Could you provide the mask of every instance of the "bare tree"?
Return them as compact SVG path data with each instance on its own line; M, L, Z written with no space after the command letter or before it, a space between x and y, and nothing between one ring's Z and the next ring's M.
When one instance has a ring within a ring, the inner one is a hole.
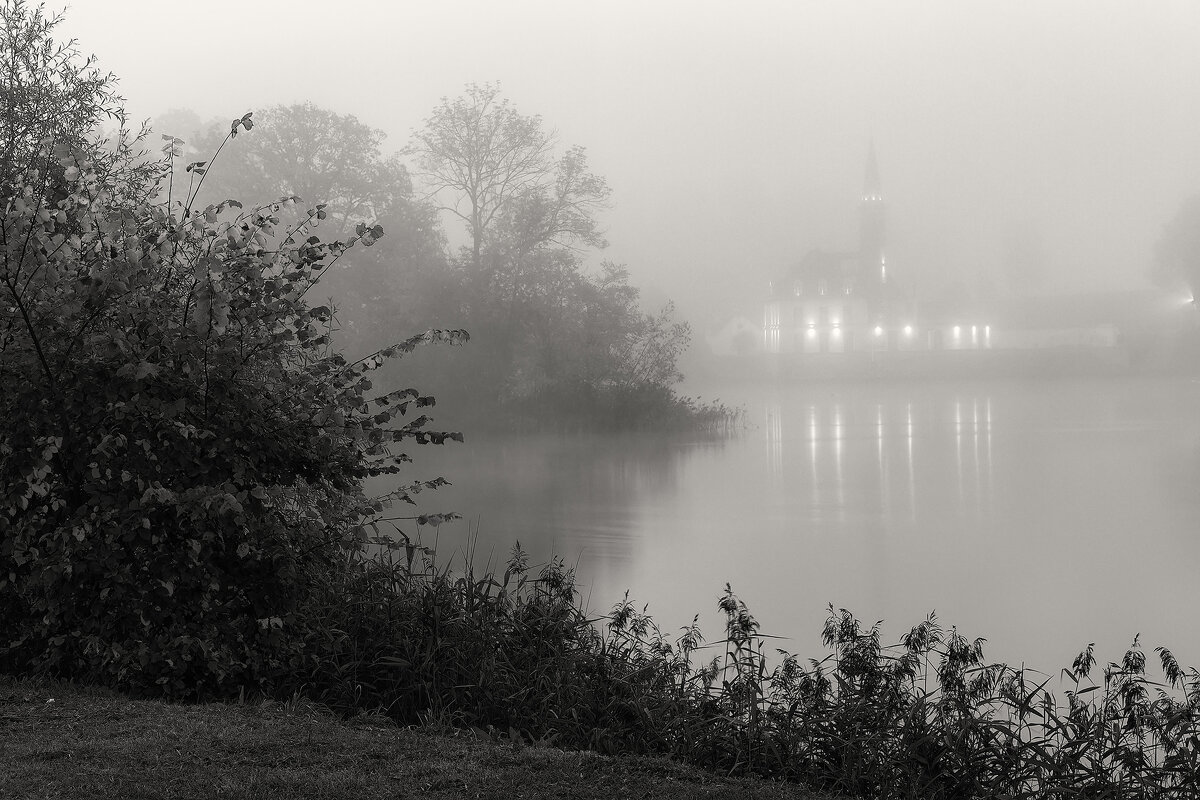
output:
M465 221L472 239L472 266L476 272L480 270L485 237L493 223L512 200L538 193L551 185L554 177L552 154L555 143L554 133L543 130L540 116L527 117L516 111L507 100L499 97L499 87L492 84L468 84L464 95L451 101L445 97L421 130L414 132L414 140L408 152L416 156L421 171L419 175L433 195L454 197L440 207Z

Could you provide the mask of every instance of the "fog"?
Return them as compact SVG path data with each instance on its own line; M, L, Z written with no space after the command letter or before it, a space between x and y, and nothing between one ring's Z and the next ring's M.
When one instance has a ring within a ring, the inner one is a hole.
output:
M466 445L421 454L416 464L457 483L435 501L462 513L501 554L515 540L572 559L602 608L628 587L665 608L664 631L685 623L732 579L781 636L809 636L829 601L908 626L934 606L973 634L995 636L999 657L1062 665L1092 639L1112 658L1140 630L1196 659L1198 468L1200 382L1162 366L1200 365L1200 340L1193 307L1150 284L1156 244L1187 198L1200 194L1200 2L757 2L744 9L718 2L245 3L219 0L197 7L137 0L85 0L70 8L61 29L117 75L132 119L188 108L207 121L305 101L386 131L388 151L402 150L444 97L457 98L469 83L497 82L516 109L556 131L559 147L585 146L588 166L613 190L599 219L609 246L583 256L596 275L603 259L626 265L648 308L671 297L697 333L683 365L693 383L744 408L746 435L725 440L479 435L442 403L437 423L469 429ZM851 321L851 281L815 302L796 286L769 288L815 250L858 257L888 318ZM498 376L481 332L475 362L459 362L489 390L562 367L553 346L572 338L547 324L520 341L546 342L544 366L513 347ZM864 181L873 150L886 217L886 281L875 255ZM515 329L516 288L491 332ZM986 298L1009 325L984 316L964 298ZM917 298L952 302L916 321ZM444 224L451 245L466 244L461 221ZM723 326L726 351L699 360ZM788 370L829 381L773 381ZM471 530L465 525L443 535L460 543Z
M612 206L602 217L610 245L603 257L629 265L633 281L655 296L670 296L700 326L760 301L766 282L814 247L851 250L856 246L857 208L869 143L878 151L895 275L926 292L951 282L1048 293L1144 287L1155 239L1183 200L1200 189L1200 107L1193 101L1200 72L1200 6L1192 2L871 2L835 3L758 2L735 11L728 3L358 2L349 5L215 0L201 8L139 0L73 3L62 29L119 76L133 118L185 106L208 118L308 100L387 131L389 148L400 150L442 96L456 96L467 82L497 81L520 112L541 115L563 143L586 146L592 168L613 186ZM1005 256L1023 248L1037 251L1033 261ZM1014 260L1030 274L1009 275Z

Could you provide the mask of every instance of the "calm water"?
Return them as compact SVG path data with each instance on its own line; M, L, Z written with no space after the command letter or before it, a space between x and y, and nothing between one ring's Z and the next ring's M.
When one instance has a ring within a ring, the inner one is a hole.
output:
M417 452L421 473L445 475L455 486L425 500L421 510L458 510L480 534L476 560L502 563L515 539L543 561L552 551L576 567L594 610L605 610L627 589L669 631L687 623L697 611L709 639L721 638L716 600L728 580L768 632L788 638L778 646L809 656L820 655L819 633L828 602L848 609L867 622L883 619L885 640L892 641L932 610L969 637L985 636L987 656L1055 672L1094 640L1099 661L1117 660L1138 631L1149 656L1156 645L1168 645L1185 664L1200 665L1200 383L1184 380L1099 380L1014 383L944 383L787 387L727 387L719 396L745 406L752 427L736 439L717 443L647 437L468 438L466 445ZM460 522L439 531L442 558L462 546L468 526Z

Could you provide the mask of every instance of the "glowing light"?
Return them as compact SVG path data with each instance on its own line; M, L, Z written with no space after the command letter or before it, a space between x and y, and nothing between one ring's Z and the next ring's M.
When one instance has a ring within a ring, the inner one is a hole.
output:
M876 337L882 336L883 332L883 328L880 326L876 326L874 329L874 333Z
M816 335L816 330L810 326L807 331L807 336L810 338L814 338Z
M910 325L906 325L904 328L904 332L906 336L911 337L913 334L913 327Z
M841 329L835 325L831 332L834 337L839 337L841 333Z
M961 328L957 325L953 327L953 334L955 338L959 337L961 333Z

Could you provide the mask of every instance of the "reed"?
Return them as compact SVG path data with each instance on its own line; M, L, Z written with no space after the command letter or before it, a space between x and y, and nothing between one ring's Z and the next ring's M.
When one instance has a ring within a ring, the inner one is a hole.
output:
M517 544L503 570L475 571L469 556L458 570L438 563L434 550L402 539L326 580L297 614L310 657L302 668L280 679L277 692L303 695L347 714L384 714L400 722L472 729L483 736L617 753L660 753L722 772L784 779L833 793L870 798L1194 798L1200 796L1200 672L1183 669L1165 647L1156 651L1163 679L1152 681L1140 643L1098 672L1091 646L1055 678L985 661L982 640L969 640L931 614L890 647L882 644L879 624L866 628L846 610L830 607L822 638L828 654L805 662L793 653L770 649L756 619L728 585L717 603L725 622L723 639L706 645L696 619L675 638L664 636L649 615L626 598L604 616L589 615L577 596L573 572L556 559L535 571Z

